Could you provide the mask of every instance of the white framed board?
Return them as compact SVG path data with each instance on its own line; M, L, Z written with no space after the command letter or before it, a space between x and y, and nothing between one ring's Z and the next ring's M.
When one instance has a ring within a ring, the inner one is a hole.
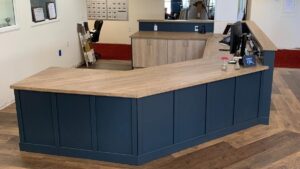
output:
M86 0L87 4L88 19L91 20L101 19L102 20L120 20L127 21L128 19L128 0Z

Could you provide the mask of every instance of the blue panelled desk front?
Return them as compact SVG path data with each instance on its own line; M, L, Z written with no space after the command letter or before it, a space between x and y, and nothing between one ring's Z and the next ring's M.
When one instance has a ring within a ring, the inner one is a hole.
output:
M45 92L15 89L15 94L20 135L20 150L25 151L92 159L138 165L170 154L189 147L259 124L269 124L269 118L274 58L274 51L264 51L264 64L270 69L217 81L139 98L131 98L73 94L69 94L57 92Z
M21 141L20 146L21 150L26 151L78 157L132 164L141 164L188 147L246 128L258 124L268 124L269 114L264 112L262 99L264 90L262 80L265 72L259 72L243 76L192 87L138 99L78 95L15 90L17 102Z

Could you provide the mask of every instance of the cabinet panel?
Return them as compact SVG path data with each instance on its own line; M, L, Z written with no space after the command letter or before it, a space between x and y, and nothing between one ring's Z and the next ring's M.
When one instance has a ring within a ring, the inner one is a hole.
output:
M150 57L146 58L146 65L147 67L152 66L167 64L168 63L167 46L167 40L158 40L154 39L152 40L148 40L148 45L150 48Z
M207 111L206 124L207 132L210 133L227 128L233 126L234 102L235 84L235 79L233 78L231 79L225 80L208 84L207 89Z
M167 64L167 40L147 39L133 39L133 66L136 67L147 67L165 64Z
M201 40L189 40L188 43L187 47L186 60L190 60L202 58L203 56L204 51L206 43L205 41Z
M169 40L168 43L168 63L174 63L184 61L186 60L186 52L188 43L187 40Z
M201 136L205 134L205 124L206 102L206 85L197 86L176 91L175 92L175 98L174 123L175 121L174 128L174 134L175 143L179 143L191 139Z
M96 109L97 125L98 143L99 151L104 152L116 153L121 154L133 154L132 149L133 149L132 140L133 131L132 126L132 104L131 99L122 98L104 97L96 97Z
M21 119L22 117L24 132L25 142L27 143L43 145L50 145L55 146L54 130L52 112L51 99L51 95L48 93L37 92L25 91L20 91L20 99L22 114Z
M150 48L149 48L147 39L134 39L132 40L133 58L133 66L136 67L146 67L146 58L149 58L150 56Z
M236 83L235 110L235 123L241 123L246 122L250 120L256 119L258 116L259 106L260 86L261 73L259 71L258 73L250 74L245 76L237 77L236 79Z
M57 94L58 119L59 124L59 128L60 146L65 147L79 149L92 150L92 130L91 119L90 100L89 96L78 95L64 94Z
M138 136L139 154L143 154L157 150L166 147L171 146L173 143L173 92L168 92L170 93L165 93L148 97L143 98L138 100Z

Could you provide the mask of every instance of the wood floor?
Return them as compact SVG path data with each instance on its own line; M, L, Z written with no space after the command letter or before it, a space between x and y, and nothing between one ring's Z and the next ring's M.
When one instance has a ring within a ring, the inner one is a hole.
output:
M231 169L247 169L251 168L264 169L300 169L300 69L275 69L274 84L272 100L271 122L269 126L265 126L261 125L215 140L197 146L171 155L139 167L97 161L46 155L20 152L18 149L18 132L15 109L14 105L0 111L0 168L7 169L102 169L123 169L127 168L134 169L212 169L222 168Z

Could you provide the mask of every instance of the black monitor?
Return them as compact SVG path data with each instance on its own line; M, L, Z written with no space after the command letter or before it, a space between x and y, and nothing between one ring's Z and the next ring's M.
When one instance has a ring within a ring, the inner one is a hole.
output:
M230 53L232 54L236 54L237 52L240 48L242 35L243 35L242 27L242 23L241 22L237 22L231 26L230 44Z

